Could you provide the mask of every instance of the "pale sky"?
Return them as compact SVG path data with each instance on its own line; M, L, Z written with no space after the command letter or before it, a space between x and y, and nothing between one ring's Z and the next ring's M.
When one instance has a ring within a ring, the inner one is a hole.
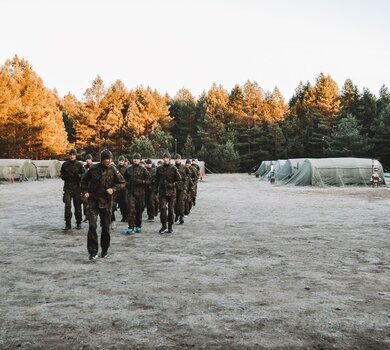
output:
M16 54L28 60L48 88L56 88L61 96L71 92L81 98L96 76L100 74L107 88L119 78L129 89L140 85L152 87L162 93L168 92L172 97L181 87L186 87L197 97L215 82L230 90L236 83L243 84L248 80L257 81L264 90L272 90L276 85L288 101L301 80L314 82L319 73L330 74L341 87L348 77L361 89L367 86L376 96L382 84L390 85L390 1L384 0L217 0L58 0L0 0L0 65Z

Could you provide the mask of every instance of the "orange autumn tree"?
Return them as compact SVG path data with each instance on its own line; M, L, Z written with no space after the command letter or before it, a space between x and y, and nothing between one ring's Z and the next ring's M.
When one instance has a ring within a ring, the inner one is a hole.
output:
M30 64L25 60L16 56L11 60L7 60L0 69L0 99L1 103L0 116L0 136L1 152L0 157L15 158L31 158L40 159L62 154L66 151L68 144L66 132L62 120L62 114L58 107L56 94L45 87L42 81L33 70Z

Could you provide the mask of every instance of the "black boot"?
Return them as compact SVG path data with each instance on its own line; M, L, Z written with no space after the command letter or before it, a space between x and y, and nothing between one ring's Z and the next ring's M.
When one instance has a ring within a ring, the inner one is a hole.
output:
M62 230L70 230L71 228L71 224L67 223L66 222L65 228Z
M184 220L183 216L180 216L180 220L179 223L180 225L184 224Z
M173 230L172 225L170 222L168 225L168 233L173 233Z
M82 228L81 223L77 223L76 229L80 230Z
M175 221L174 219L175 224L177 221L178 223L179 217L178 215L175 215Z
M163 225L159 231L160 234L164 234L164 233L168 232L168 230L165 224L163 224Z

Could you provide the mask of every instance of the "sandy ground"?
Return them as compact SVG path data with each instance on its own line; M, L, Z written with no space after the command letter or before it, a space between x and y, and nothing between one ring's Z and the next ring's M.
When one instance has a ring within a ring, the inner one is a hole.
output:
M52 180L0 186L0 297L0 348L69 349L188 348L325 349L390 349L390 188L313 188L277 187L261 181L250 175L209 175L206 182L199 184L198 203L184 225L175 225L173 235L158 235L159 222L144 224L144 233L124 237L125 224L120 222L112 234L111 258L89 262L86 247L86 224L81 231L63 232L62 180Z

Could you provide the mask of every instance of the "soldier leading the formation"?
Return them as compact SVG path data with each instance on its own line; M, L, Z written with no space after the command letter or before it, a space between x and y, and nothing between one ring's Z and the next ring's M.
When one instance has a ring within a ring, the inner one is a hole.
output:
M77 156L77 151L73 148L69 153L69 160L64 162L61 167L61 177L64 181L63 194L63 201L65 204L65 230L71 229L72 210L72 199L76 218L77 229L81 229L82 214L81 209L81 178L84 172L82 164L76 160Z
M93 166L89 171L85 173L82 179L82 189L84 193L84 198L88 200L88 212L89 226L87 242L87 246L90 260L96 259L98 255L97 217L100 216L100 223L102 228L101 239L101 258L107 257L108 250L110 243L110 230L111 214L113 203L113 194L123 188L125 183L123 177L117 169L112 163L112 153L108 150L101 151L101 162Z
M142 229L142 216L145 206L145 186L149 185L150 181L150 174L144 167L140 166L141 156L139 153L135 153L133 157L133 164L125 170L124 178L126 183L128 212L128 227L127 234L140 233Z
M173 225L175 205L176 191L177 182L181 180L181 177L176 167L171 164L171 156L168 152L163 155L163 164L157 168L156 175L155 189L159 194L160 218L162 226L158 233L162 234L167 232L172 234L173 230Z

